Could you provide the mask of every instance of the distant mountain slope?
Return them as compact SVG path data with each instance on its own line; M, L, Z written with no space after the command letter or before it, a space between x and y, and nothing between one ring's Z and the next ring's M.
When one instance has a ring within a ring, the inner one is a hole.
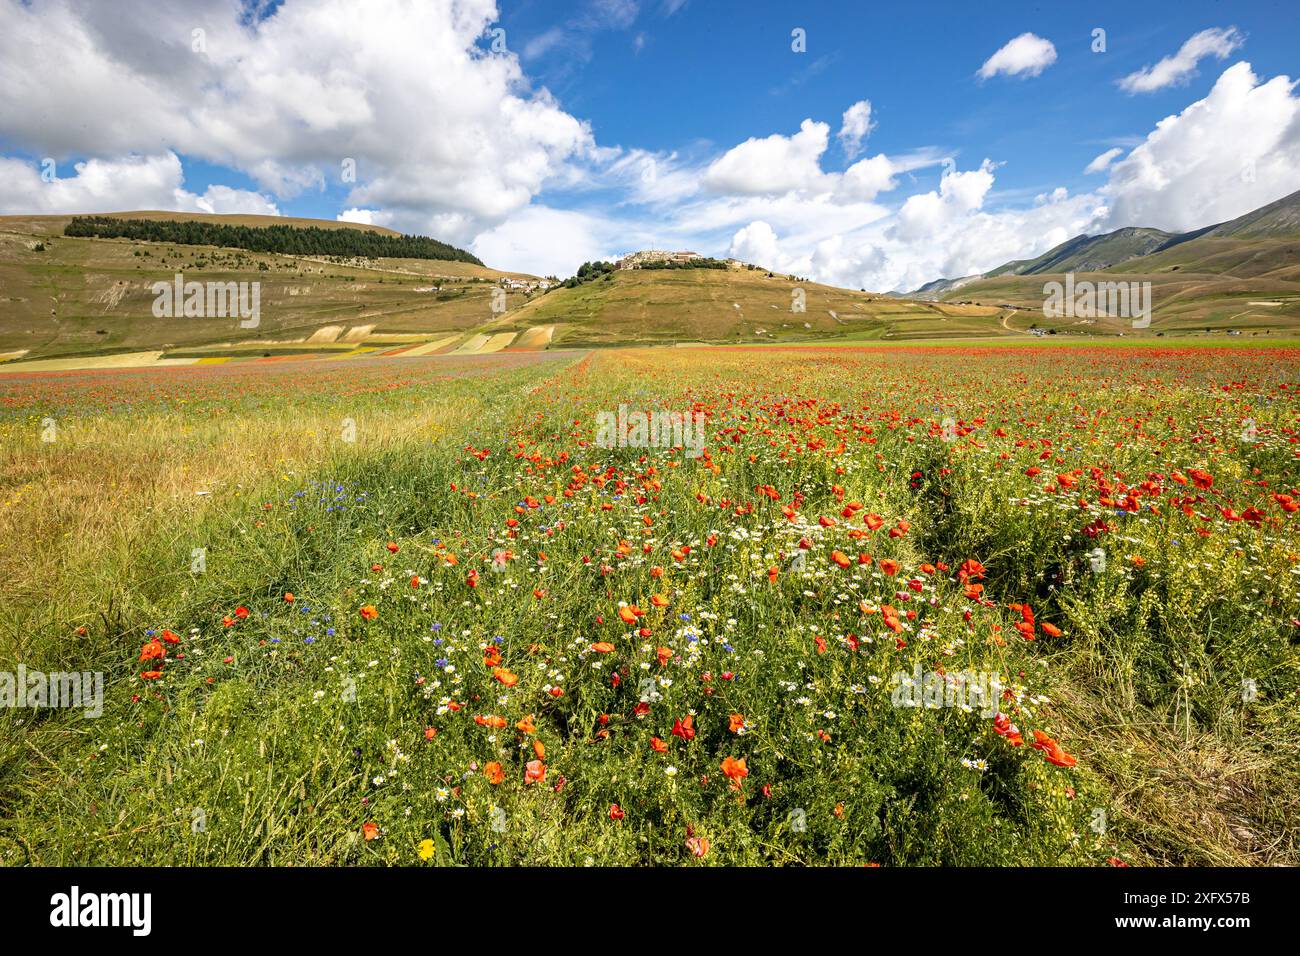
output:
M71 216L0 216L0 361L158 350L188 354L234 345L270 354L323 347L346 350L413 346L428 350L513 339L537 347L822 341L888 342L1028 337L1027 333L1082 336L1187 333L1296 334L1300 329L1300 193L1217 227L1177 235L1134 229L1065 244L1034 260L1008 264L1002 275L934 280L910 298L836 288L734 262L724 269L626 270L543 294L529 277L459 261L296 255L142 240L85 238L62 235ZM1062 277L1042 268L1073 269L1082 278L1151 281L1154 323L1141 333L1126 319L1049 318L1043 314L1044 282ZM261 318L255 329L219 317L155 317L153 284L172 281L178 271L190 282L259 282ZM302 224L322 229L353 228L355 224L219 215L211 222L249 226ZM202 219L194 214L131 213L126 218ZM1153 245L1155 250L1090 272L1094 266ZM507 292L502 314L497 289Z
M1107 234L1095 236L1080 235L1068 240L1036 258L1009 262L985 274L982 278L990 278L1002 275L1026 275L1075 271L1100 271L1122 262L1166 247L1178 239L1176 235L1156 229L1126 227Z
M982 275L934 280L909 293L905 297L933 300L946 297L957 288L979 280L1010 276L1092 272L1111 270L1140 258L1147 257L1202 238L1239 239L1273 239L1300 237L1300 190L1231 221L1183 233L1170 233L1154 228L1126 227L1098 236L1079 235L1032 259L1010 261ZM1185 258L1195 259L1206 256L1206 247L1198 247L1167 260L1171 265ZM1228 251L1220 247L1216 253Z
M1235 219L1212 228L1205 235L1222 238L1265 238L1300 237L1300 190Z
M979 274L953 279L937 279L923 285L913 292L905 295L898 293L889 293L892 297L901 298L909 298L933 301L945 294L985 277Z
M1095 270L1079 268L1080 258L1057 259L1066 267L1057 272L1011 273L989 276L943 295L943 300L1014 304L1024 311L1020 328L1044 324L1044 284L1050 281L1064 282L1064 272L1075 272L1076 281L1126 281L1151 283L1153 318L1150 334L1185 332L1233 332L1252 334L1293 334L1300 325L1300 192L1223 224L1179 235L1150 252ZM1080 318L1064 331L1092 334L1114 332L1135 333L1130 321L1122 317Z

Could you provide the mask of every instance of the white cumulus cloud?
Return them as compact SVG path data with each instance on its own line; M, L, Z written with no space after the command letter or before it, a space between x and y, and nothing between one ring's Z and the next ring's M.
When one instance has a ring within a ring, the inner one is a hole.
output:
M1091 174L1104 171L1111 165L1113 161L1123 153L1123 149L1119 147L1114 147L1103 152L1090 161L1084 170L1084 174Z
M867 137L875 125L872 121L872 103L864 99L853 104L843 113L841 127L838 136L846 155L850 158L856 156Z
M890 191L897 186L896 174L905 169L883 154L856 162L842 173L835 195L839 200L867 202L874 200L879 193Z
M759 220L737 230L732 239L729 249L729 256L775 271L788 274L802 273L809 268L808 259L790 255L781 248L775 232L769 223Z
M280 199L341 181L345 161L352 160L357 175L347 206L380 210L395 227L464 242L525 206L570 163L583 160L595 146L588 126L563 110L545 90L531 88L513 51L489 52L476 43L498 17L493 0L293 0L252 24L239 0L177 0L164 4L135 0L54 0L28 5L6 0L0 4L0 140L30 156L105 158L173 153L241 171Z
M1187 82L1196 72L1197 66L1202 59L1211 56L1221 60L1243 45L1244 38L1234 27L1206 29L1195 34L1182 44L1179 50L1172 55L1164 57L1153 66L1147 66L1119 80L1120 87L1129 93L1146 93Z
M1038 76L1057 59L1057 52L1053 43L1030 32L1026 32L1012 39L986 60L978 72L980 79L988 79L1001 73L1009 75Z
M473 252L486 263L539 275L571 276L584 261L609 260L624 252L644 247L636 244L639 238L634 227L624 234L618 223L602 216L532 204L505 222L478 236L471 247ZM626 249L618 248L622 242L633 243Z
M805 119L801 124L799 132L791 136L774 134L765 138L752 138L728 151L707 169L704 180L707 187L717 192L745 194L774 194L813 187L822 180L820 158L827 148L830 128L826 123Z
M1181 232L1234 218L1300 188L1300 98L1295 95L1296 82L1283 75L1262 83L1244 61L1224 70L1207 96L1159 122L1143 143L1110 168L1110 178L1104 192L1110 201L1112 228L1137 224Z
M54 164L52 177L42 177L43 167L19 159L0 157L0 214L38 213L43 214L90 213L150 210L236 214L280 215L277 205L258 193L215 184L200 195L184 189L182 162L173 152L159 155L87 160L68 167Z

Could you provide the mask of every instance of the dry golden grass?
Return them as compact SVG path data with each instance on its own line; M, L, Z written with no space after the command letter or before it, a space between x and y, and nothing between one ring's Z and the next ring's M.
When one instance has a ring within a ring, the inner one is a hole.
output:
M1239 733L1226 740L1220 735L1199 730L1188 737L1169 728L1169 714L1146 713L1132 700L1117 702L1089 692L1086 682L1059 687L1056 695L1061 715L1073 738L1080 741L1079 756L1107 782L1114 797L1110 825L1130 839L1149 865L1233 866L1300 864L1300 849L1281 821L1295 818L1300 809L1293 773L1277 774L1277 766L1300 767L1300 744L1266 732ZM1290 751L1292 757L1279 759L1278 748Z
M64 594L62 616L92 615L104 581L131 573L133 547L162 528L186 529L203 521L207 513L252 494L271 480L294 480L412 442L427 442L473 419L481 399L462 388L444 397L427 397L397 409L355 412L355 441L348 442L341 437L343 412L337 404L277 406L251 413L197 419L185 410L60 420L56 442L39 441L39 423L0 429L0 540L21 544L0 549L0 576L6 581L4 603L11 608ZM5 627L20 619L4 613Z

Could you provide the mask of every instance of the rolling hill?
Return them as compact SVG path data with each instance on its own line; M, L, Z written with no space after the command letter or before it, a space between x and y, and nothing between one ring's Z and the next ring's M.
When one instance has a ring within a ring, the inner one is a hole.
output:
M803 281L741 264L717 270L628 270L573 288L529 293L509 290L504 313L492 312L493 289L507 279L530 281L536 278L461 261L289 255L123 238L87 238L62 235L72 216L0 216L0 361L46 360L48 366L94 356L103 361L146 362L321 352L347 354L368 350L468 352L635 343L650 344L805 341L825 339L900 340L1009 334L996 308L905 301ZM180 271L187 282L261 282L261 325L245 330L229 318L155 318L153 283L170 280ZM345 228L354 224L271 217L131 212L114 214L123 219L196 219L245 226L294 225ZM804 311L792 311L797 289L803 291Z
M230 345L274 352L312 347L369 348L461 334L492 319L492 288L503 279L533 279L525 274L499 271L469 262L423 259L371 259L255 253L239 249L122 239L76 238L61 234L72 216L0 216L0 358L27 359L151 350L221 349ZM155 318L153 283L170 280L180 271L188 282L261 282L261 323L250 330L227 318ZM116 214L123 218L195 218L232 225L302 225L323 228L358 228L397 236L389 230L346 223L269 217L133 212ZM508 296L509 307L522 305L525 295Z
M554 326L553 346L584 347L631 343L640 344L787 342L833 339L868 340L901 340L942 336L955 338L1002 333L997 321L1000 311L995 308L906 301L810 282L735 263L729 269L622 270L572 288L558 288L505 315L491 326L495 330L521 332L530 327ZM803 312L791 311L799 290L803 293Z
M1035 258L1011 261L982 274L954 279L936 279L905 295L918 298L937 298L980 279L989 279L1010 275L1039 275L1106 271L1135 259L1148 256L1200 238L1281 239L1300 237L1300 190L1231 221L1183 233L1171 233L1152 228L1127 227L1096 236L1080 235L1066 241Z
M475 352L632 344L653 345L828 341L877 342L1027 337L1029 332L1082 336L1136 334L1128 318L1045 318L1043 285L1069 271L1078 279L1150 281L1153 289L1154 322L1139 334L1293 334L1300 329L1300 198L1299 192L1218 227L1176 235L1149 229L1124 229L1099 237L1077 237L1034 259L1008 263L986 275L937 280L908 297L841 289L733 262L726 269L620 270L569 288L506 290L505 311L493 311L494 290L512 280L533 284L536 278L463 261L282 254L126 238L81 238L62 234L71 216L0 216L0 363L103 361L129 364L299 354ZM248 330L230 318L157 318L153 313L155 282L172 280L178 272L189 282L260 282L261 324ZM156 212L115 213L130 219L195 219L244 226L295 225L394 232L348 223L252 216L211 216Z
M1006 304L1025 310L1008 323L1014 328L1028 331L1033 325L1086 334L1135 333L1131 321L1121 318L1072 319L1066 323L1045 321L1042 314L1045 283L1064 281L1064 273L1073 272L1077 281L1131 281L1152 283L1153 325L1141 334L1246 332L1256 334L1288 333L1300 328L1300 195L1299 191L1228 222L1183 234L1167 234L1157 230L1127 229L1096 237L1078 237L1035 259L1009 263L959 287L937 288L938 301Z

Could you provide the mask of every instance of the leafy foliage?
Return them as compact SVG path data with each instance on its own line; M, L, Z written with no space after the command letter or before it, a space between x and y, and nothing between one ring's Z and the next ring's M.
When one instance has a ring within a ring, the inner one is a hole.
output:
M366 230L278 225L255 227L198 220L147 220L97 216L77 216L65 228L65 236L85 238L127 238L131 240L237 248L255 252L298 255L422 259L456 261L484 265L477 257L461 249L428 237L411 235L391 236Z
M593 262L584 262L575 275L562 283L563 288L574 288L583 284L612 274L617 268L614 263L606 261L597 261Z
M671 260L654 260L641 263L637 268L646 269L727 269L728 265L725 261L712 258L698 258L683 261Z

